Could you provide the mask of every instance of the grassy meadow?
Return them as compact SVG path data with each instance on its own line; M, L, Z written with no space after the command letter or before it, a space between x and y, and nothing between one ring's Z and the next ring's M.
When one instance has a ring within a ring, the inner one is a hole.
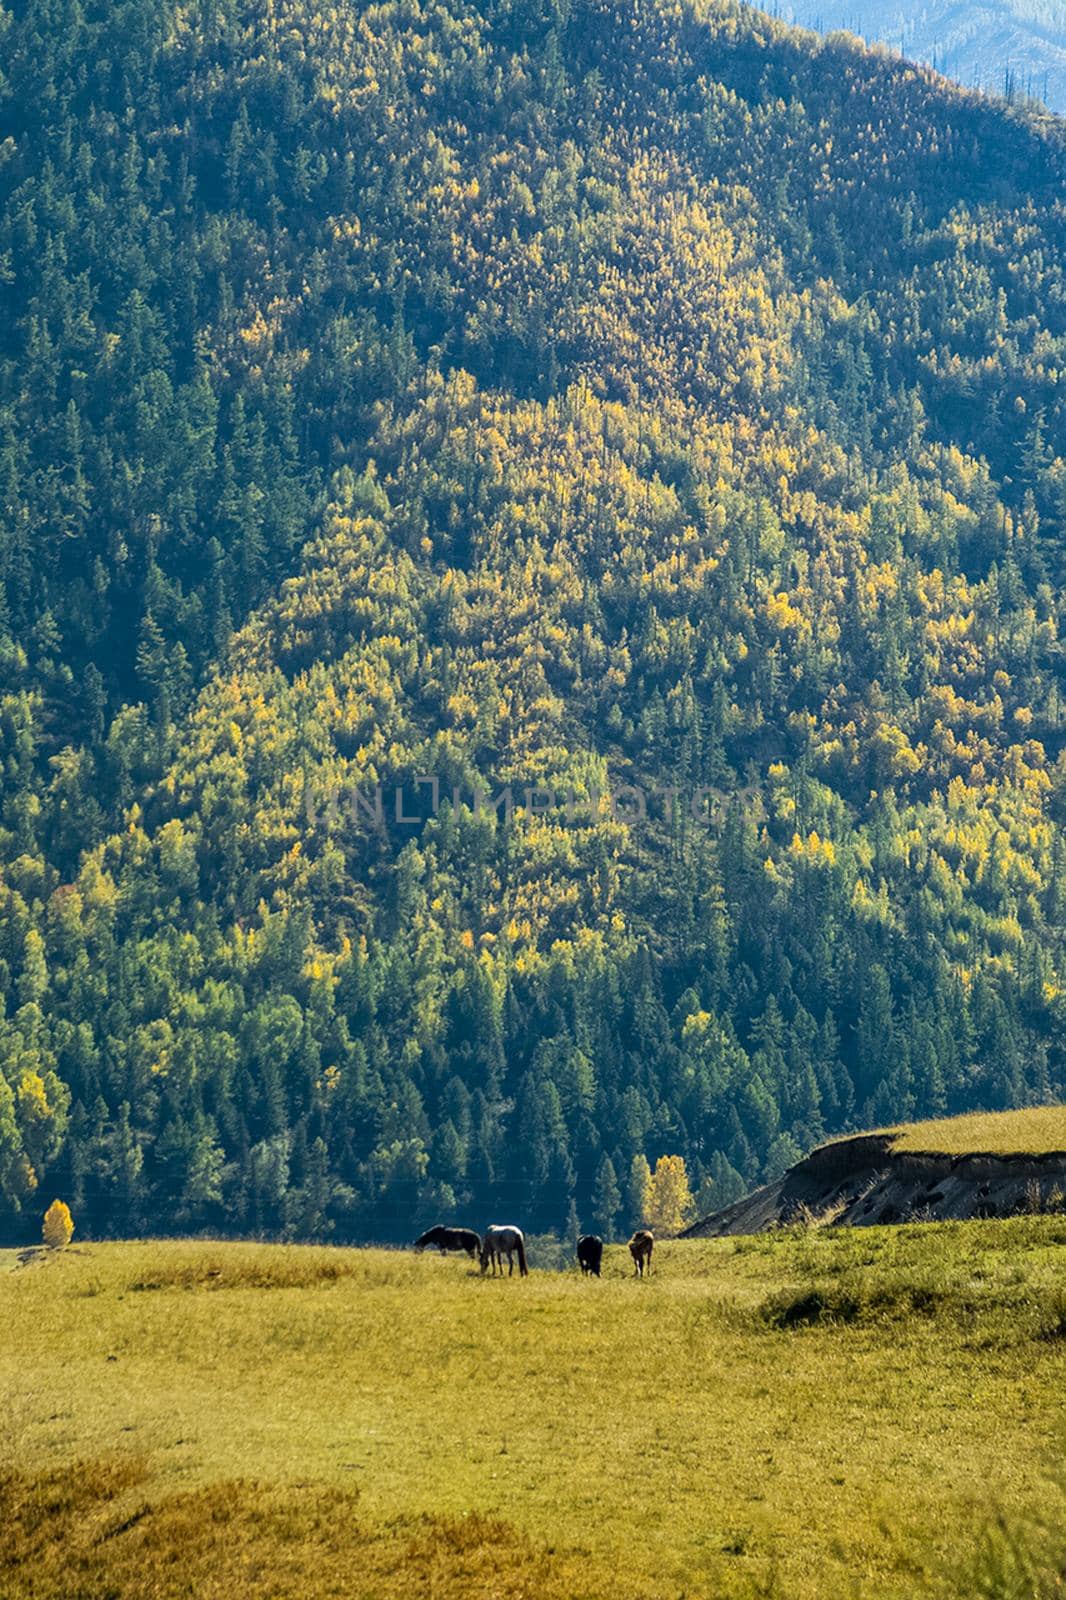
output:
M1066 1106L1054 1105L988 1113L980 1112L904 1125L882 1131L894 1135L893 1149L921 1153L935 1152L953 1156L975 1152L999 1155L1033 1154L1037 1156L1066 1151Z
M527 1281L481 1279L465 1259L382 1251L186 1242L79 1245L55 1255L0 1253L0 1413L3 1442L0 1593L8 1600L168 1600L177 1596L469 1600L754 1596L783 1597L1049 1596L1062 1593L1060 1472L1066 1415L1066 1219L1044 1218L664 1243L649 1281L634 1282L622 1247L609 1249L603 1280L534 1270Z

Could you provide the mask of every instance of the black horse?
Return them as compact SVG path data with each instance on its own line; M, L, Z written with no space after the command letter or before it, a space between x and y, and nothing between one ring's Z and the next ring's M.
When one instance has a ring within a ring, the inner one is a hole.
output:
M450 1228L438 1225L424 1232L415 1242L414 1247L419 1250L435 1244L442 1254L451 1251L465 1250L472 1260L480 1251L481 1245L480 1236L472 1230L460 1228Z
M583 1274L600 1276L601 1265L603 1250L603 1241L600 1237L592 1235L586 1235L579 1240L577 1246L577 1256Z

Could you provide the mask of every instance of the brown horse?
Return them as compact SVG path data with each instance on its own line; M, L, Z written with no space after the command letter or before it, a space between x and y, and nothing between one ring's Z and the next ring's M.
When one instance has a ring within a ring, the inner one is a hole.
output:
M643 1277L646 1269L650 1274L654 1239L653 1234L647 1230L637 1230L629 1241L628 1247L633 1258L635 1267L635 1271L638 1276Z

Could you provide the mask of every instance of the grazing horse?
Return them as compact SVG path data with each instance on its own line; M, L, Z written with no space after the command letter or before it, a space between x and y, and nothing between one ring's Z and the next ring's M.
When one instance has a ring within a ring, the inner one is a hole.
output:
M604 1247L602 1239L593 1235L586 1235L579 1239L577 1246L577 1257L583 1274L600 1276L602 1256Z
M653 1234L647 1230L637 1230L629 1241L628 1247L633 1258L637 1275L643 1277L646 1267L650 1274L654 1239Z
M413 1248L421 1250L431 1245L436 1245L442 1254L451 1251L465 1250L472 1260L481 1248L481 1240L479 1235L472 1230L460 1228L450 1228L439 1225L429 1229L416 1240Z
M500 1275L503 1274L502 1260L505 1253L509 1261L508 1275L513 1275L514 1253L518 1256L520 1276L528 1275L523 1231L513 1226L492 1225L487 1230L480 1250L480 1260L482 1272L486 1271L491 1263L494 1276L498 1268Z

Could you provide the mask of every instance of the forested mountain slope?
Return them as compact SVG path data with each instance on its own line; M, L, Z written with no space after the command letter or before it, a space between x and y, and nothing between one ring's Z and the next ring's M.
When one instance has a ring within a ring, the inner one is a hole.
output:
M0 488L3 590L0 1181L8 1230L62 1192L87 1230L225 1228L403 1237L433 1214L511 1215L534 1227L625 1225L633 1158L683 1153L709 1210L847 1126L1045 1099L1064 1090L1063 608L1066 153L1060 132L949 89L924 71L790 31L747 9L573 0L541 5L70 4L47 0L5 14L0 119ZM595 798L622 783L663 788L643 817ZM512 820L472 798L510 785Z
M962 83L1016 100L1036 97L1056 112L1066 111L1066 5L1063 0L937 0L919 6L875 3L870 0L787 0L771 9L793 23L826 31L849 30L865 39L881 41L911 59L931 65Z

